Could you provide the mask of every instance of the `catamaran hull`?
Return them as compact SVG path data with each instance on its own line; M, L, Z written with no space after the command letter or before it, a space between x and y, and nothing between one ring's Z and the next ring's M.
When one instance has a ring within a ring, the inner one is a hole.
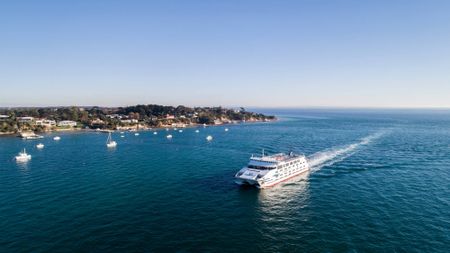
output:
M257 186L258 188L259 184L257 181L246 179L237 178L233 181L237 184L242 186L246 185L255 186Z
M239 178L235 178L234 182L239 185L243 186L245 185L254 186L261 189L266 188L268 188L276 185L280 183L288 180L300 175L308 172L309 170L310 169L306 169L304 170L303 170L288 176L288 177L278 179L278 180L271 181L266 183L262 183L255 180Z
M256 186L259 188L267 188L271 187L288 180L300 175L308 172L310 170L308 169L301 171L297 173L291 175L285 178L282 178L278 180L271 182Z

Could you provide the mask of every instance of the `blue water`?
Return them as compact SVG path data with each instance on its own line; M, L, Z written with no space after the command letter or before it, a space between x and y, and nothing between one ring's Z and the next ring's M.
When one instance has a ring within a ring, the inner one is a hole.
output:
M174 138L167 141L165 129L155 135L151 132L141 132L139 137L127 132L122 139L117 132L113 137L118 143L117 149L108 150L105 145L106 133L59 133L61 139L58 143L52 140L53 134L46 135L44 140L26 141L13 137L0 137L0 252L301 252L450 252L450 111L365 111L287 110L269 112L276 113L280 118L278 122L231 125L226 133L223 126L200 128L200 134L189 128L182 133L170 131ZM252 153L259 153L263 148L268 152L301 152L309 157L312 172L268 189L240 188L233 183L233 174L245 164ZM26 164L17 164L12 158L24 147L34 157ZM34 147L39 141L45 144L43 151ZM207 135L215 137L210 143L204 139Z

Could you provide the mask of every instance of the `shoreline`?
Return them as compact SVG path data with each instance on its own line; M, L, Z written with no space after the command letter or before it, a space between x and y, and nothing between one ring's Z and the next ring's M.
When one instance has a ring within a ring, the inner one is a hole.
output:
M168 126L160 127L155 127L139 129L133 128L116 130L118 129L105 129L77 128L57 129L48 131L40 132L34 132L38 135L51 134L61 132L78 132L76 133L83 132L131 132L150 131L155 130L176 129L174 128L180 129L204 127L216 127L223 126L240 125L250 123L250 124L259 123L269 123L278 121L278 118L273 120L257 120L241 122L233 123L216 124L212 124L204 126L203 124L192 124L181 127ZM0 132L0 138L5 137L16 137L20 138L20 132Z

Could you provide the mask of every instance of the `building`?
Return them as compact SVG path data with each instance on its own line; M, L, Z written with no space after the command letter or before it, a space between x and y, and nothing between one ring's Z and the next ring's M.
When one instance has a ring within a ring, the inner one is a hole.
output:
M138 123L138 120L136 119L124 119L120 120L122 122L120 123L127 124Z
M165 117L165 119L175 119L175 116L173 115L167 114Z
M17 117L17 121L20 123L32 123L34 121L34 117L30 117L27 116L23 117Z
M39 119L35 121L35 125L39 126L50 127L55 127L57 125L56 122L57 121L45 119Z
M10 117L7 115L0 115L0 121L5 121L9 119Z
M113 119L126 119L127 117L127 116L119 114L109 114L111 115L106 115L106 117Z
M93 127L102 128L105 124L106 123L102 120L97 118L93 120L92 120L90 124Z
M60 127L75 127L77 126L77 122L68 120L65 120L63 121L58 122L57 126L58 125Z
M186 124L182 123L172 123L171 126L175 128L185 128L186 126Z

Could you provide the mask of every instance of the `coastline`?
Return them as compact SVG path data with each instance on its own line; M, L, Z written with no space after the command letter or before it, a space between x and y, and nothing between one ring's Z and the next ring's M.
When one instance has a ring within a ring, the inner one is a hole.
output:
M163 130L167 129L184 129L188 128L209 127L230 126L234 125L243 124L265 123L269 123L278 121L278 118L270 120L261 120L241 121L234 123L212 124L208 124L205 126L202 124L190 124L183 127L175 126L148 127L140 129L135 127L127 129L109 129L105 128L101 129L83 128L68 128L56 129L40 132L34 132L38 135L45 134L50 134L60 132L112 132L141 131ZM0 132L0 137L20 137L20 132Z

